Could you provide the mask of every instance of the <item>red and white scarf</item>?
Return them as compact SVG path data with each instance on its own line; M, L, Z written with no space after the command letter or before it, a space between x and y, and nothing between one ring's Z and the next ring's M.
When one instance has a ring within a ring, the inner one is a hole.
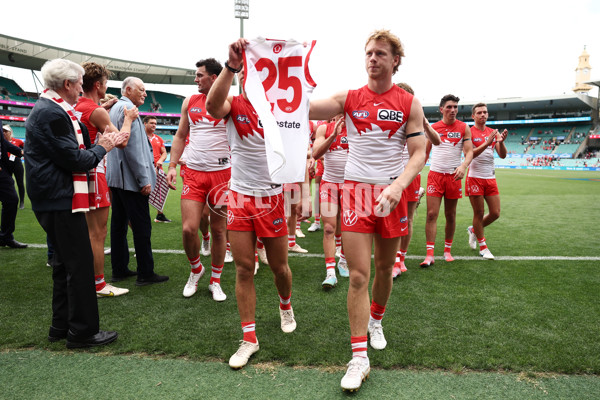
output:
M74 193L72 203L72 213L85 212L95 209L95 169L92 169L86 173L85 171L72 171ZM78 144L80 150L86 149L78 120L73 111L73 109L67 102L62 99L58 93L50 89L46 89L41 95L41 97L51 100L62 108L68 115L73 125L75 131Z

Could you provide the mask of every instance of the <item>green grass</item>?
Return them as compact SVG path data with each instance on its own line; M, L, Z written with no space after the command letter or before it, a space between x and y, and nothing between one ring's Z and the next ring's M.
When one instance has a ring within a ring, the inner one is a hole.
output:
M425 202L419 207L407 263L409 271L396 280L383 322L389 347L383 351L368 350L372 366L381 369L412 371L451 371L508 371L525 374L600 374L600 339L598 332L600 273L598 259L548 259L522 260L518 257L598 257L600 209L600 174L594 172L497 170L503 208L501 218L486 229L486 240L497 260L484 262L468 245L466 231L472 215L468 199L459 201L453 254L459 259L451 264L442 261L444 213L439 218L435 266L421 270L418 265L425 252ZM208 277L202 278L197 295L186 300L181 293L190 270L184 253L155 252L156 271L170 276L168 283L138 288L132 279L121 284L132 291L128 295L112 299L99 299L101 328L119 331L120 337L113 345L87 352L106 356L131 354L160 355L162 360L183 357L189 362L217 362L219 370L227 369L224 363L237 348L241 333L234 292L235 271L232 264L226 264L221 282L228 299L223 303L214 303L207 289ZM294 282L292 300L298 323L297 331L286 336L279 328L278 299L269 268L262 265L256 278L257 298L256 328L261 348L249 364L272 363L288 366L334 368L333 381L338 385L342 368L351 356L346 306L347 279L342 279L336 288L326 293L320 286L325 274L320 233L306 233L307 224L302 225L307 237L297 241L313 255L309 257L290 256ZM0 350L34 349L44 351L61 361L70 354L62 343L48 343L46 337L51 315L51 277L43 247L20 250L0 248ZM179 193L171 193L164 213L174 221L170 224L153 224L153 249L182 250ZM28 204L18 213L16 239L28 243L45 244L45 236ZM110 257L106 258L106 272L110 277ZM206 266L211 259L203 257Z

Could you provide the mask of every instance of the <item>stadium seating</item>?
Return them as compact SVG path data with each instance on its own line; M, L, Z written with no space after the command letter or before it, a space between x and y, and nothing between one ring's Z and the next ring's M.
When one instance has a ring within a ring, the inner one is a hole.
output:
M5 77L0 77L0 95L4 98L8 100L25 101L30 101L30 99L25 95L25 91L13 80Z
M139 108L140 112L152 112L163 113L178 114L181 112L181 108L184 98L183 96L157 91L147 91L147 96L143 105ZM115 88L109 87L107 92L121 98L121 88ZM160 108L157 110L152 108L152 103L156 104L160 104Z

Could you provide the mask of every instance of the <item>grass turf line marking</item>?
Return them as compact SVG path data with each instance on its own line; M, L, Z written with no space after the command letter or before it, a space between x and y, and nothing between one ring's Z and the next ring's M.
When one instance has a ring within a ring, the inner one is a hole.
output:
M535 260L546 261L600 261L600 257L555 256L495 256L495 260L484 260L486 261L537 261ZM303 254L297 253L289 253L288 257L311 258L325 258L324 254L308 253ZM184 250L162 249L152 249L152 253L163 254L185 254ZM454 256L455 260L463 260L468 261L483 260L481 256ZM29 247L36 248L46 248L47 244L28 244ZM407 255L406 259L421 259L425 256L419 255ZM135 248L129 248L129 252L134 252Z

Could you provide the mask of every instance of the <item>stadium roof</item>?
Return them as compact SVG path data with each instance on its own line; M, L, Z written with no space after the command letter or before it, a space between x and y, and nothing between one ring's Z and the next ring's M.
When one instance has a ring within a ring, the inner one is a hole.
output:
M497 113L502 111L513 112L549 112L547 113L581 110L586 108L587 103L574 93L548 97L540 97L524 98L520 97L491 100L482 101L487 104L488 110L490 113ZM459 113L468 111L470 113L471 107L480 101L461 101L459 104ZM437 112L439 108L439 104L433 104L429 103L423 105L425 112L428 113Z
M58 58L68 59L79 64L90 61L105 65L115 74L111 79L122 80L128 76L134 76L142 79L145 83L166 84L191 84L195 75L195 70L166 66L147 64L74 51L51 46L0 34L0 64L14 67L39 71L44 63L48 60Z

